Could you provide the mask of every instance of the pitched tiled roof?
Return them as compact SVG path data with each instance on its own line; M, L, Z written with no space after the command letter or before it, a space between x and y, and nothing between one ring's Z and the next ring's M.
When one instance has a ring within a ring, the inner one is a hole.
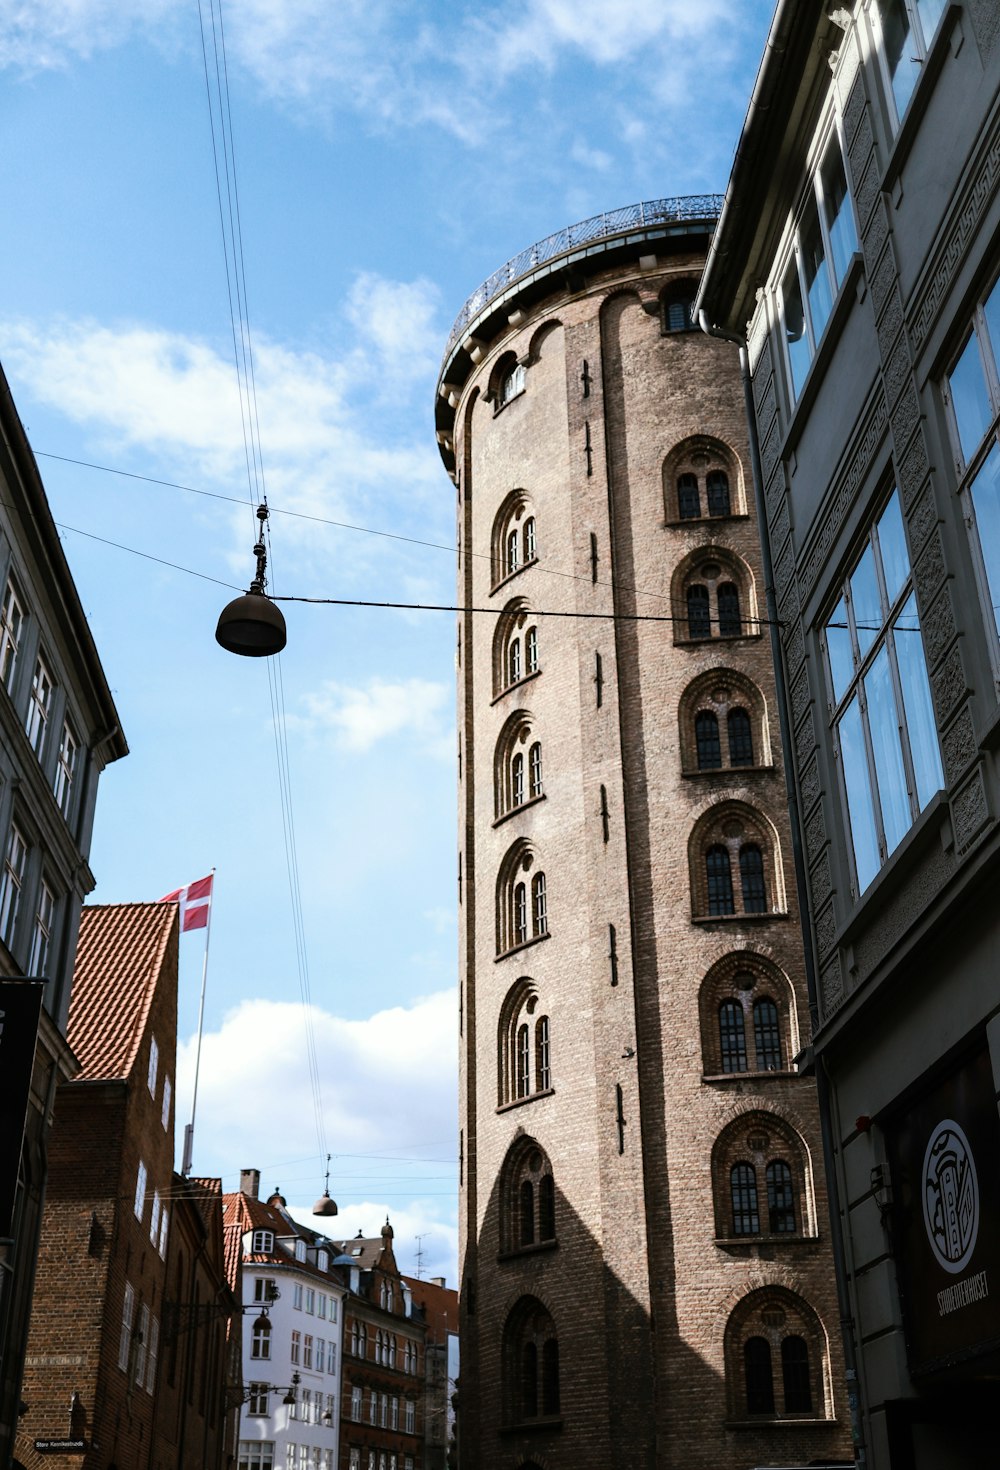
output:
M178 911L176 904L136 903L132 904L86 906L82 911L67 1030L68 1041L81 1063L80 1079L127 1078L133 1063L169 944L176 944Z
M379 1264L386 1242L382 1237L368 1238L359 1236L352 1239L332 1242L334 1249L342 1255L351 1259L351 1264L369 1271Z

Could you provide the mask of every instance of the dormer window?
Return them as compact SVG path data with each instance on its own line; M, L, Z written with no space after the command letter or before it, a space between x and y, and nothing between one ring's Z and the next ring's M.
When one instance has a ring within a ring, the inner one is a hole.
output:
M251 1248L251 1253L271 1253L274 1249L274 1232L267 1230L255 1230L252 1237Z
M317 1254L317 1266L319 1270L325 1272L328 1270L329 1258L328 1253L324 1250L320 1250Z
M295 1241L294 1248L295 1259L300 1262L305 1262L307 1258L307 1253L306 1244L303 1240L299 1239Z

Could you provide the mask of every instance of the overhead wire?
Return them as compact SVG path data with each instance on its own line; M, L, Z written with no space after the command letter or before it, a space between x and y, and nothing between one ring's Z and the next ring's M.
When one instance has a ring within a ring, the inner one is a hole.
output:
M197 0L220 225L222 239L248 486L248 501L256 539L264 541L268 509L247 290L234 129L228 75L222 0L208 0L215 89L213 93L203 0ZM297 855L284 690L279 658L266 660L268 683L296 963L306 1043L306 1058L314 1111L317 1143L321 1158L326 1154L322 1091L316 1043L304 919Z

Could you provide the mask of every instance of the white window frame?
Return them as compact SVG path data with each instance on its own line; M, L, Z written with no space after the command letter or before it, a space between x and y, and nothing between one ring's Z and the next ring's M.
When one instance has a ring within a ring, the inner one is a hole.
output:
M161 1210L161 1202L159 1191L154 1189L153 1199L151 1212L150 1233L150 1238L151 1242L155 1247L158 1241Z
M51 712L55 686L53 678L43 656L39 653L36 660L29 700L25 727L29 741L39 760L43 759L45 751L46 735Z
M155 1035L151 1035L147 1079L147 1086L151 1097L155 1099L158 1073L159 1050Z
M64 720L55 772L53 789L56 801L64 816L69 816L80 745L70 721Z
M144 1220L146 1194L148 1179L148 1172L145 1163L140 1159L137 1169L135 1196L133 1205L134 1213L140 1223Z
M899 0L907 16L910 30L904 44L907 54L900 60L914 80L901 109L889 68L879 0L868 0L867 6L874 50L878 58L878 64L893 132L898 131L920 82L921 72L948 6L948 0L941 0L940 10L929 31L920 12L927 0Z
M134 1287L126 1280L123 1301L121 1327L118 1358L118 1368L128 1373L132 1338L132 1326L134 1317L135 1297Z
M240 1440L238 1448L237 1470L275 1470L274 1461L275 1442Z
M3 601L0 607L0 679L8 693L12 692L25 620L24 606L12 577L7 580Z
M274 1249L274 1232L263 1229L253 1230L251 1241L251 1254L271 1254Z
M168 1208L164 1203L161 1212L159 1243L158 1252L161 1258L166 1259L169 1225Z
M11 949L14 943L21 896L23 889L29 847L17 824L12 823L9 831L3 869L0 879L0 938Z
M39 976L44 974L49 951L54 920L56 902L54 892L44 877L40 882L33 927L31 948L28 965L28 975Z
M169 1127L172 1095L172 1082L169 1074L167 1074L164 1079L161 1116L161 1121L164 1131L168 1131Z
M147 1394L152 1395L154 1391L158 1357L160 1324L157 1318L152 1317L150 1321L149 1334L149 1341L147 1353L147 1365L145 1386Z
M138 1329L135 1340L134 1382L137 1386L142 1387L145 1377L150 1318L149 1306L144 1303L140 1308Z
M249 1394L247 1411L248 1415L258 1417L269 1417L269 1384L262 1381L252 1381L248 1386Z

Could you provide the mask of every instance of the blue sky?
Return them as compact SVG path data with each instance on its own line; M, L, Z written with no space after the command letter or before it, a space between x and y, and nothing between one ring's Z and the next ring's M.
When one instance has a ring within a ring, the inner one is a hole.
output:
M0 0L5 228L0 234L0 355L36 454L96 638L132 752L102 780L92 859L99 902L152 899L217 867L195 1167L235 1188L240 1167L260 1167L263 1185L308 1208L324 1177L309 1077L267 670L219 651L212 634L228 589L114 548L113 541L242 588L252 573L250 514L197 0ZM448 547L454 541L453 488L436 457L432 398L443 341L466 296L511 254L572 221L645 198L722 191L771 16L768 0L520 0L494 7L398 0L224 0L224 20L263 459L272 518L272 591L307 596L452 603L452 553L301 518L336 520ZM414 1269L419 1234L424 1274L456 1274L454 623L448 614L291 606L281 676L314 1038L340 1231L375 1233L389 1211L403 1268ZM188 1109L202 946L194 934L183 939L178 1122ZM200 495L65 462L87 462L210 492ZM207 32L214 0L200 0Z

